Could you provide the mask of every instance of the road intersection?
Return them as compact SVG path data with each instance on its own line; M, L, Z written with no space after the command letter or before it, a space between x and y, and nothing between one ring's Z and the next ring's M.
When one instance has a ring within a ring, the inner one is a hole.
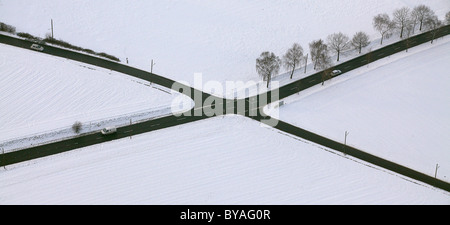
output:
M117 134L106 136L98 132L81 135L73 138L19 150L2 154L0 158L0 167L37 158L43 157L113 140L132 136L165 128L184 124L226 114L236 114L248 117L287 133L343 153L402 175L434 186L450 192L450 184L446 182L427 175L344 144L324 137L263 114L263 107L270 103L277 101L321 83L326 79L323 70L304 78L255 96L237 99L229 99L218 97L186 85L182 84L159 75L131 67L127 65L100 58L55 47L45 45L43 53L78 61L109 69L142 79L182 93L190 93L189 97L194 100L195 106L188 111L175 115L170 115L152 120L146 121L117 128ZM448 35L450 31L450 25L441 28L438 34L434 38L429 31L412 37L408 41L404 40L370 52L370 57L366 54L332 67L343 72L337 76L377 60L426 42L432 39ZM0 35L0 42L6 44L28 49L33 42L5 35Z

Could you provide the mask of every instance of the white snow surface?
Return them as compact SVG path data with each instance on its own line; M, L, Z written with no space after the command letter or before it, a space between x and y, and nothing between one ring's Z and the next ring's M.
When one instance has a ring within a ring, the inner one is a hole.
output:
M114 141L69 152L9 166L0 170L0 204L446 204L450 204L450 197L449 193L347 157L316 145L278 132L270 128L262 128L256 121L240 116L226 116L213 118Z
M450 66L450 35L436 40L433 45L428 42L419 46L409 49L408 54L404 51L372 63L367 66L359 68L327 81L324 86L320 84L298 94L283 99L284 103L274 116L284 121L343 143L346 131L350 132L347 137L347 144L381 157L411 168L434 177L436 173L436 165L438 163L437 178L450 183L450 140L448 136L450 132Z
M124 62L127 57L131 66L150 70L151 59L155 60L154 72L178 81L185 80L193 84L194 73L203 73L204 81L213 80L223 82L229 80L246 81L259 79L255 69L255 59L264 51L271 51L280 56L296 42L302 45L305 52L309 52L308 45L312 40L325 39L331 33L342 32L350 36L359 31L365 31L374 39L379 38L379 34L372 27L373 17L379 13L388 13L390 16L395 9L405 6L411 8L420 4L426 4L434 10L439 18L443 19L446 12L450 11L450 1L446 0L345 0L282 0L278 1L268 0L251 1L231 0L216 0L212 1L194 0L106 1L92 1L86 0L70 1L48 0L31 1L25 0L0 0L0 21L16 26L18 32L26 32L43 37L50 32L50 22L53 18L55 38L64 40L70 43L99 52L106 52L118 57Z
M308 142L259 126L257 122L238 116L226 116L183 125L84 148L65 153L0 168L0 204L446 204L450 204L450 195L446 192L365 163ZM155 59L154 72L173 79L193 82L193 73L202 72L204 81L258 80L253 63L260 53L269 50L281 55L295 42L299 42L307 53L309 42L340 31L350 36L361 30L369 33L373 40L379 37L372 27L372 16L405 6L412 7L422 3L430 6L441 19L450 8L449 0L412 0L394 1L390 0L252 1L223 0L211 1L114 1L0 0L0 21L17 27L17 32L26 32L43 37L50 32L50 19L54 21L55 37L83 47L117 56L124 62L127 57L131 66L150 70L150 60ZM349 144L433 176L436 163L440 164L437 178L450 181L450 158L446 149L450 145L445 135L449 133L449 99L447 71L449 43L435 53L424 51L427 58L426 70L421 56L410 54L412 59L398 59L393 68L380 61L332 80L324 87L316 87L300 94L301 101L289 100L281 112L282 119L336 140L342 140L345 130L350 131ZM111 119L162 104L170 104L172 96L145 85L142 81L107 70L0 44L0 133L3 140L41 131L70 126L75 120L88 121ZM46 76L49 72L58 79Z
M143 119L171 113L171 101L179 93L174 93L157 85L149 85L149 82L120 73L82 63L11 46L0 43L0 142L10 142L2 145L6 153L10 148L23 147L64 137L76 135L70 128L75 121L81 121L84 125L82 132L98 130L107 125L121 125ZM11 140L25 138L21 144ZM37 138L44 135L48 138ZM66 134L56 134L62 132Z

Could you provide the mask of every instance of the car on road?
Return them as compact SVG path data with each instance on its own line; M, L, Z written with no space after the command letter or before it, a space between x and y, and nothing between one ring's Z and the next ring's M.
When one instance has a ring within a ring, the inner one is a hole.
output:
M331 76L333 77L338 75L342 73L341 70L334 70L331 72Z
M32 44L30 48L38 51L42 51L45 49L40 45L36 44Z
M107 135L116 133L117 131L116 127L106 127L102 129L101 132L103 135Z

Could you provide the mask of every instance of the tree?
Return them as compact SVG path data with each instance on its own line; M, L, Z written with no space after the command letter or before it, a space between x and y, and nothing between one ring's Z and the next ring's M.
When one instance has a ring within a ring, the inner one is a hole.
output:
M325 66L323 69L322 74L321 72L322 85L324 85L324 82L327 80L332 78L331 73L333 70L333 68L331 62L328 63L330 64L324 64Z
M299 44L295 43L293 45L286 53L283 57L283 64L287 70L291 70L290 80L291 79L296 68L300 66L301 65L301 61L303 57L303 49Z
M315 69L318 67L316 66L323 63L321 61L328 57L328 48L327 46L322 39L321 39L314 41L309 44L311 58L314 64L314 69Z
M392 33L393 28L395 27L395 23L391 21L389 15L385 13L383 14L379 14L373 18L373 25L376 30L381 34L381 44L383 43L383 39L385 38L389 38Z
M423 5L419 5L413 8L413 12L417 17L418 21L420 25L419 30L422 31L423 23L429 16L435 13L427 6Z
M402 7L402 8L395 10L393 14L393 21L400 30L400 38L403 38L403 32L405 27L409 22L410 17L409 14L410 9L407 7Z
M450 11L446 13L445 17L445 21L447 25L450 25Z
M323 70L321 74L322 74L322 84L323 86L326 79L332 78L330 74L332 70L332 66L333 66L331 58L327 49L327 45L325 44L320 45L320 39L318 43L317 41L317 46L320 51L316 52L315 59L315 67L319 70Z
M80 121L76 121L72 126L73 131L78 134L80 131L82 127L82 123Z
M362 32L357 32L353 37L351 41L351 44L354 48L359 50L359 53L361 53L362 48L363 48L369 45L370 44L369 37L367 34L361 31Z
M406 52L408 52L408 50L411 44L410 40L410 36L414 33L415 26L415 22L413 20L409 20L409 21L405 26L406 35L405 42L406 48Z
M13 26L0 22L0 31L4 31L9 33L14 34L16 33L16 28Z
M350 46L349 37L346 35L340 32L339 33L335 33L330 35L327 37L327 41L329 48L337 53L337 61L339 61L341 51L347 50Z
M256 69L258 74L262 77L264 81L267 81L267 89L269 86L272 75L278 73L279 69L280 69L281 61L278 56L271 52L265 52L261 53L260 57L256 60Z
M433 15L425 19L423 23L426 28L431 31L432 39L431 38L431 42L432 44L434 40L436 35L439 31L441 29L439 29L442 25L442 21L440 21L436 15Z
M328 53L328 51L321 54L317 61L317 69L320 70L325 70L333 66L333 64L331 60L331 58Z
M412 27L411 34L414 34L415 30L415 28L419 20L419 16L417 11L413 10L412 10L409 17L410 24Z

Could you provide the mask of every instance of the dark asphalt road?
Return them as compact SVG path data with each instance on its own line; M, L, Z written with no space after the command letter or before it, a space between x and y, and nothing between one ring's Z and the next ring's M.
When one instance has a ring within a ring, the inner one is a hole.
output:
M213 114L217 115L216 107L222 110L222 105L231 106L223 108L222 114L233 113L243 115L262 122L272 118L259 114L259 99L262 95L236 100L228 100L216 97L211 106L200 107L207 98L211 99L211 95L180 84L181 87L191 89L192 96L190 96L195 102L195 107L190 111L192 115L201 115L199 116L183 116L177 117L172 115L153 120L118 128L117 135L104 136L99 133L88 134L71 139L56 142L7 153L0 155L0 166L8 165L50 155L126 137L208 118ZM432 177L362 151L302 129L278 120L275 128L285 132L327 147L352 156L419 181L432 185L450 192L450 184ZM50 46L45 46L44 53L66 58L113 70L155 83L171 89L175 82L164 77L108 60ZM339 69L344 73L406 49L406 41L401 41L371 52L369 58L367 54L337 65L333 69ZM322 83L322 71L282 87L277 90L279 94L278 98L281 99L318 84ZM28 49L32 42L3 35L0 35L0 42L11 45ZM431 40L430 31L410 38L409 48ZM443 26L435 38L437 38L450 34L450 26ZM267 103L271 102L271 94L277 93L267 92ZM241 111L237 110L237 105L246 107ZM197 99L193 98L195 94L202 97ZM256 111L256 115L251 113Z
M330 139L324 137L287 123L279 120L275 128L287 133L318 144L343 153L367 162L380 167L397 173L410 178L415 179L409 181L416 182L413 180L417 180L434 186L450 192L450 184L441 180L435 178L406 167L391 161L381 158L358 149Z

